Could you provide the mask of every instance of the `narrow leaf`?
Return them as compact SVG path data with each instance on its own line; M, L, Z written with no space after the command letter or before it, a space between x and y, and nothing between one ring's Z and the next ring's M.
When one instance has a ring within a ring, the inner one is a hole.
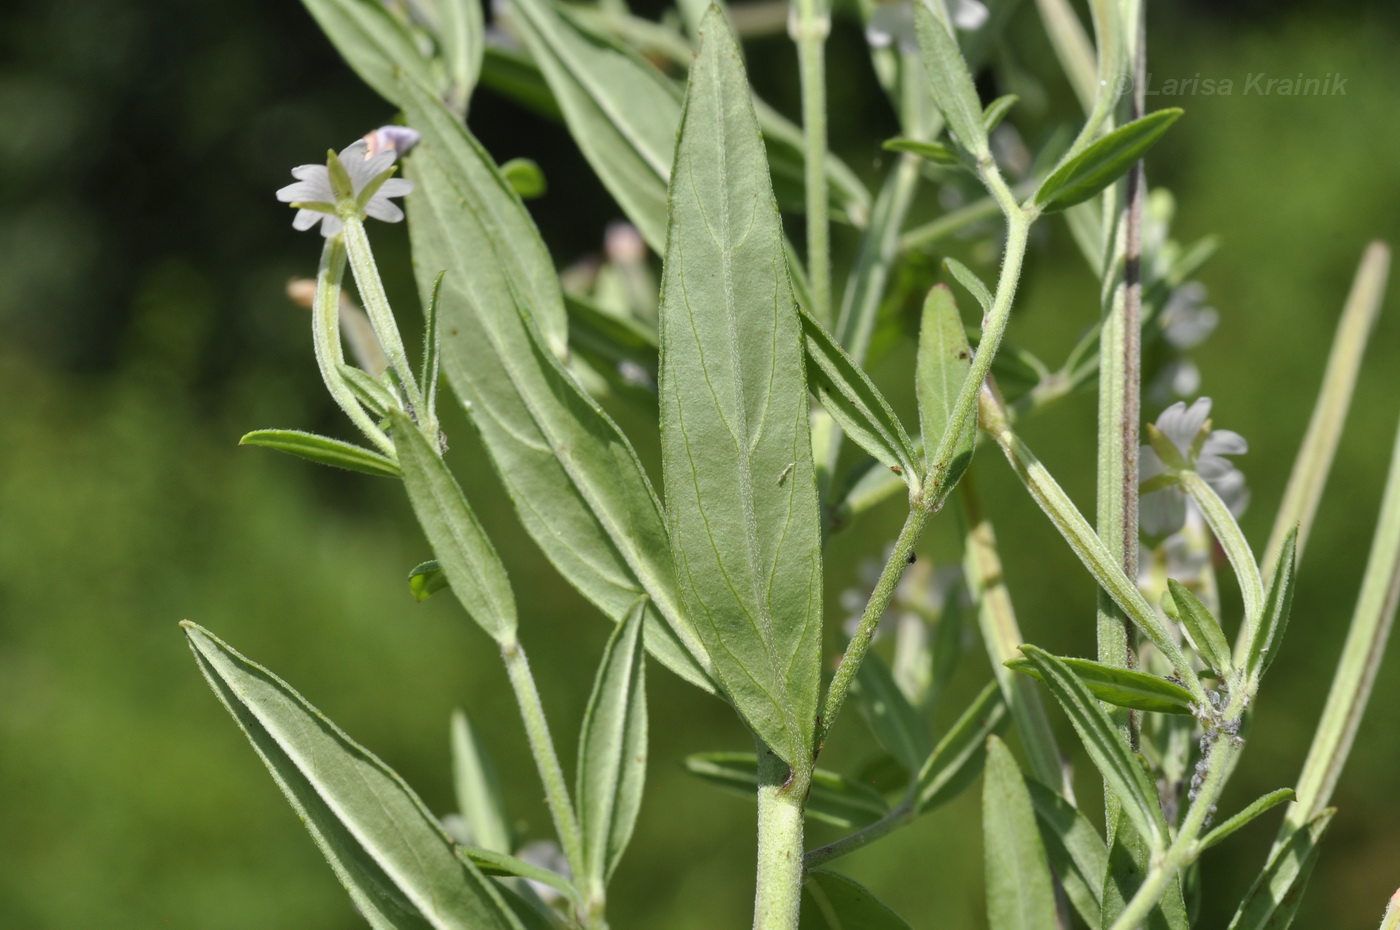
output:
M954 460L941 494L949 492L970 463L976 436L976 410L972 411L965 422L956 425L950 422L958 396L971 369L972 352L951 290L941 283L931 289L924 303L916 365L916 384L924 449L930 457L939 446L946 430L959 429L958 441L953 450ZM926 471L932 471L934 463L930 462Z
M517 618L514 598L504 566L458 484L440 456L405 413L391 413L392 434L404 474L404 483L413 509L450 587L473 620L498 642L514 640Z
M983 790L983 823L987 911L991 930L1043 930L1056 926L1056 911L1054 885L1037 827L1035 813L1019 768L1010 751L997 736L989 736L986 742L987 759Z
M823 869L818 869L808 873L804 882L800 918L797 930L910 930L909 924L862 885L843 875Z
M577 790L580 824L583 835L586 880L606 885L630 839L642 799L647 755L647 720L642 629L647 604L640 600L625 620L617 626L606 647L585 714L580 739Z
M373 927L399 929L432 927L441 930L523 930L491 884L474 866L455 857L452 843L423 804L398 775L357 744L276 676L245 658L205 630L187 621L182 624L198 663L213 690L234 717L361 912Z
M887 750L911 773L919 771L931 751L930 741L925 723L918 710L913 707L898 686L884 660L872 652L866 655L857 673L855 695L859 709L879 742Z
M1296 553L1297 528L1284 539L1271 585L1265 599L1261 620L1246 658L1246 671L1257 682L1276 658L1289 619L1296 576Z
M1098 930L1100 923L1100 904L1103 892L1103 878L1107 871L1108 851L1098 831L1079 810L1058 794L1035 780L1027 778L1026 785L1040 825L1040 831L1049 861L1067 896L1090 930Z
M1041 679L1065 711L1091 759L1115 794L1121 799L1124 810L1142 835L1159 848L1164 844L1166 832L1156 793L1139 761L1123 740L1117 728L1102 709L1090 691L1064 662L1035 646L1023 645L1022 651L1041 673Z
M1178 107L1155 112L1126 124L1096 140L1056 169L1043 183L1035 195L1035 203L1045 212L1059 211L1083 202L1095 196L1125 174L1159 139L1183 113Z
M571 899L577 899L577 889L569 880L551 870L532 864L514 856L475 846L458 846L457 855L468 861L484 875L506 877L517 877L540 883L556 889Z
M954 798L980 774L985 758L985 747L988 736L999 731L1007 721L1007 710L998 685L991 681L939 742L921 768L916 781L915 808L918 812L928 811Z
M800 315L805 340L807 375L809 383L824 407L851 438L881 463L899 473L908 481L916 480L918 473L918 457L903 426L881 393L868 376L835 341L820 323L803 310Z
M1277 805L1294 800L1296 796L1293 789L1283 788L1266 794L1257 799L1241 811L1216 827L1199 840L1199 848L1202 852L1217 844Z
M406 203L420 292L431 283L431 269L449 268L440 296L442 359L447 379L469 414L524 527L558 571L609 618L620 622L644 592L655 606L646 645L668 668L704 689L714 691L703 646L681 612L659 504L630 444L610 419L562 367L540 331L549 332L539 311L557 297L558 283L537 230L475 138L436 101L418 94L406 97L409 121L424 135L407 168L419 187ZM541 303L532 295L532 281L556 296ZM548 274L548 282L534 280L538 269Z
M402 23L378 0L303 0L304 5L347 63L366 84L387 101L401 106L401 78L434 92L443 89L433 76L431 67Z
M661 306L661 435L670 542L687 615L693 619L729 697L754 732L790 766L810 766L820 677L821 593L821 529L811 450L801 328L788 277L781 230L740 53L721 13L713 7L704 22L699 57L691 72L671 186L671 220L664 266Z
M1168 582L1171 599L1175 606L1175 617L1185 629L1203 659L1222 677L1227 676L1233 667L1230 647L1218 622L1201 601L1188 589L1172 578Z
M448 587L448 581L439 564L436 560L427 560L414 567L410 572L408 578L410 590L416 601L423 602L437 592Z
M507 853L513 848L512 835L496 770L479 735L463 710L458 709L452 715L451 730L452 769L458 812L467 822L474 845L498 853Z
M968 66L949 28L939 21L925 4L917 3L915 7L916 29L923 62L935 102L943 114L952 134L959 144L976 158L987 157L989 153L982 108Z
M984 110L983 121L987 132L991 133L1002 121L1012 106L1020 100L1016 94L1007 94L993 100Z
M900 137L886 141L882 146L883 150L912 154L938 165L951 166L961 165L962 161L953 149L941 143Z
M1229 926L1229 930L1285 930L1291 924L1320 850L1320 843L1335 813L1335 808L1327 808L1294 834L1282 848L1276 851L1240 905Z
M246 434L240 439L240 445L261 446L294 455L321 464L372 475L394 477L400 474L399 466L391 459L377 452L349 443L316 434L300 431L271 429L254 431Z
M993 297L987 287L976 274L964 264L953 258L945 258L944 263L956 280L966 288L980 306L984 314L990 311Z
M451 86L449 96L456 109L463 110L480 77L486 41L484 15L480 0L443 0L437 5L441 18L437 29Z
M376 417L383 418L389 410L399 408L400 404L388 387L361 369L347 364L340 364L338 370L343 380L360 402Z
M813 771L813 784L805 809L808 817L845 829L858 829L879 820L889 809L881 793L869 786L823 769ZM713 752L689 755L684 762L687 771L721 789L753 799L757 788L757 758L753 753Z
M1117 706L1153 712L1192 715L1193 698L1189 691L1177 684L1147 673L1106 665L1087 659L1062 657L1058 660L1069 668L1097 699ZM1005 663L1008 667L1044 681L1040 668L1028 658L1014 658Z

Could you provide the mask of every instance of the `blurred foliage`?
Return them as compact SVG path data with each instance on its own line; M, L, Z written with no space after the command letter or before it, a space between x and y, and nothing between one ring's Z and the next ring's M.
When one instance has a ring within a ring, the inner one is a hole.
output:
M276 424L344 433L315 376L304 314L281 296L285 278L313 270L316 248L271 196L290 168L385 121L390 114L340 63L296 2L185 3L163 0L18 0L0 11L0 393L0 653L0 917L3 927L351 928L361 924L332 875L196 671L174 623L192 617L276 671L403 774L438 812L451 808L446 721L453 705L470 706L497 755L512 812L538 838L548 823L496 656L445 597L414 605L404 575L426 552L395 485L234 446L242 431ZM1149 107L1184 105L1188 114L1152 157L1150 177L1177 193L1180 237L1220 233L1225 245L1203 274L1223 324L1196 356L1220 423L1250 438L1245 468L1257 501L1243 526L1261 542L1310 408L1335 318L1365 240L1400 242L1398 27L1393 9L1377 4L1152 5L1153 78L1232 77L1234 96L1149 97ZM1396 420L1400 332L1393 296L1376 335L1301 582L1292 623L1227 807L1295 777L1350 614ZM752 806L690 780L678 762L689 751L748 748L730 711L662 673L650 685L654 737L647 803L613 895L616 927L708 928L745 925L751 898ZM1299 927L1373 923L1395 885L1400 854L1400 669L1390 657L1336 800L1341 809L1299 918ZM515 525L464 422L449 422L455 459L515 577L524 629L566 759L606 625L553 574ZM842 865L919 927L982 927L976 799L966 798ZM1061 653L1092 651L1093 587L997 460L978 465L1027 637ZM531 206L562 265L597 247L612 208L561 130L482 93L471 121L497 158L534 157L549 178L549 193ZM1095 316L1095 289L1062 225L1050 224L1032 257L1010 338L1057 358ZM833 36L833 140L863 174L892 118L879 106L858 31L845 23ZM1084 396L1027 425L1026 435L1078 501L1092 500L1093 399ZM1260 826L1209 857L1202 926L1220 926L1264 857L1272 830ZM829 607L834 629L839 591L893 532L901 515L889 507L831 543ZM756 82L768 98L793 113L797 81L790 44L777 38L750 47ZM1344 75L1345 97L1243 96L1248 73ZM1012 49L998 67L1049 73L1031 4L1022 4ZM376 243L401 307L413 306L401 229L378 229ZM1012 116L1027 136L1072 112L1061 87ZM822 759L834 768L854 769L871 747L852 717ZM941 712L946 721L987 676L975 646ZM936 521L923 556L949 558L957 530L952 516ZM906 379L913 353L901 343L885 354L881 383Z

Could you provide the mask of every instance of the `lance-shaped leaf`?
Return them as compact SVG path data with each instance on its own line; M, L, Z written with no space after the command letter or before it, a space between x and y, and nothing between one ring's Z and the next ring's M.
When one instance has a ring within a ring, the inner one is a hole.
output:
M1095 196L1119 178L1150 149L1183 113L1178 107L1155 112L1117 128L1091 144L1057 168L1042 184L1035 194L1035 203L1044 212L1058 211L1083 202Z
M950 147L941 143L899 137L885 141L882 146L883 150L912 154L936 164L947 166L955 166L963 164L957 153Z
M981 771L985 760L985 748L987 737L999 731L1007 720L1007 710L997 683L991 681L939 742L918 773L915 792L915 809L919 812L930 810L954 798L971 783Z
M450 84L449 95L457 109L463 109L480 77L486 42L484 14L480 0L443 0L438 6L439 20L436 31L443 49L443 56Z
M1277 805L1295 800L1296 796L1293 789L1283 788L1266 794L1257 799L1241 811L1213 829L1199 840L1199 848L1202 852L1217 844Z
M401 80L406 80L432 91L441 90L439 81L434 78L430 65L403 24L390 13L385 4L376 0L302 0L305 6L340 54L361 79L387 101L401 106Z
M1010 109L1020 98L1014 94L1007 94L993 100L984 110L983 119L985 128L988 133L992 132L1002 121Z
M940 495L945 497L970 464L976 436L976 411L972 411L964 422L955 425L951 421L957 398L971 369L972 353L952 292L946 285L938 284L931 289L924 303L916 365L916 386L925 454L932 457L948 429L958 429L957 441L952 450L953 462ZM925 471L933 471L933 462Z
M1172 578L1168 582L1171 599L1175 607L1175 617L1185 629L1203 659L1220 675L1225 676L1233 667L1230 647L1218 622L1201 601L1188 589Z
M963 263L950 257L944 260L945 265L956 280L974 297L984 314L990 311L993 297L987 287L975 273Z
M1245 662L1247 672L1257 682L1276 658L1289 619L1296 576L1296 553L1297 531L1296 526L1285 538L1270 587L1265 599L1261 620L1249 649Z
M395 772L351 739L275 675L252 662L197 625L187 621L182 624L197 661L210 686L241 727L362 914L377 930L523 930L493 885L479 870L455 856L452 842L417 797Z
M642 629L647 605L640 600L625 620L617 626L606 647L584 718L580 740L577 790L587 880L603 885L613 873L630 839L642 799L647 756L647 720Z
M492 637L501 643L514 639L517 620L514 596L503 564L459 486L437 450L403 412L394 411L389 417L410 503L450 587L468 613Z
M1286 930L1293 920L1320 850L1320 843L1335 813L1335 808L1327 808L1292 835L1285 845L1276 851L1238 908L1229 926L1229 930Z
M811 818L845 829L859 829L878 820L889 810L883 796L870 786L823 769L815 769L805 812ZM717 787L753 800L757 786L757 758L753 753L730 752L712 752L689 755L684 762L687 771Z
M616 426L565 370L539 336L543 324L530 289L538 256L557 296L558 285L537 231L481 146L437 101L420 94L407 95L407 114L424 139L408 161L409 173L420 186L406 204L420 288L425 292L439 269L448 269L439 297L442 361L446 377L471 417L524 526L561 574L611 619L621 621L643 593L651 597L656 613L648 622L647 646L665 665L698 686L714 691L703 646L681 613L660 507L633 449Z
M909 924L863 886L848 877L823 869L817 869L808 874L804 882L800 918L797 930L909 930Z
M1035 780L1027 778L1026 785L1040 825L1041 838L1051 865L1072 904L1091 930L1098 930L1104 878L1108 864L1108 851L1098 831L1079 810L1058 794Z
M859 709L879 742L910 772L918 772L932 750L927 728L921 715L897 685L890 669L879 655L868 653L857 672L855 695Z
M1090 757L1114 793L1121 799L1124 810L1142 836L1149 838L1155 848L1162 848L1166 839L1166 831L1156 793L1143 768L1088 688L1062 660L1034 646L1022 645L1022 651L1041 673L1041 679L1065 711Z
M1056 926L1056 913L1054 886L1045 851L1040 839L1034 809L1019 768L1009 749L995 736L989 736L986 747L987 757L983 791L983 821L987 911L991 930L1040 930Z
M788 277L781 230L740 53L721 13L714 8L706 17L698 59L691 73L671 184L671 216L661 298L661 435L670 542L686 611L701 634L725 690L751 729L791 767L810 767L819 685L822 605L821 532L811 447L801 328Z
M1193 700L1189 691L1177 684L1150 674L1106 665L1092 660L1062 657L1058 660L1069 668L1098 700L1122 707L1164 713L1191 715ZM1006 662L1007 667L1030 675L1039 680L1044 680L1039 667L1027 658L1015 658Z
M396 476L400 474L399 466L387 456L360 446L316 434L301 431L271 429L254 431L243 435L239 444L265 447L297 456L321 464L377 476Z
M527 862L517 857L474 846L457 847L458 855L467 860L486 876L517 877L544 884L559 891L571 899L578 900L578 888L562 876L550 870Z
M823 406L854 441L885 466L897 471L908 481L916 480L918 457L903 426L882 394L865 373L837 343L819 322L803 310L801 318L805 342L808 381Z
M935 102L943 114L952 134L959 144L976 158L990 157L982 107L970 72L956 40L947 26L938 20L925 4L915 3L915 22L922 59Z
M451 723L451 744L453 779L458 812L467 823L474 845L498 853L507 853L513 848L512 833L496 771L484 745L465 712L459 709L453 713Z

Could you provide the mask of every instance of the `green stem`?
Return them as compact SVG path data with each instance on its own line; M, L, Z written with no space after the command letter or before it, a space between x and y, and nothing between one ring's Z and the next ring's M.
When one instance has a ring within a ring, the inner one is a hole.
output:
M515 639L501 642L501 653L519 708L532 754L545 790L553 821L564 853L575 876L586 875L580 827L569 794L566 780L552 740L542 704L523 646Z
M1350 751L1370 695L1400 600L1400 435L1397 435L1381 510L1353 618L1320 723L1296 786L1296 801L1290 806L1274 848L1278 848L1294 833L1326 807Z
M808 276L812 302L811 314L825 326L831 324L831 267L827 165L827 111L824 48L830 29L830 14L819 6L823 0L798 0L790 26L791 36L796 43L799 59L805 153L805 178Z
M362 433L382 451L391 457L395 455L393 443L366 412L345 382L339 370L345 362L342 344L339 313L343 275L346 263L346 251L343 236L338 235L326 238L319 266L313 308L313 343L316 360L325 385L331 396Z
M804 807L810 784L810 776L793 771L760 740L757 746L759 764L757 800L758 818L757 879L753 930L796 930L798 925L803 871L803 847Z
M431 416L430 412L424 410L423 398L407 356L406 350L381 280L362 220L358 215L342 215L345 242L358 290L366 312L394 371L402 385L409 403L418 416Z

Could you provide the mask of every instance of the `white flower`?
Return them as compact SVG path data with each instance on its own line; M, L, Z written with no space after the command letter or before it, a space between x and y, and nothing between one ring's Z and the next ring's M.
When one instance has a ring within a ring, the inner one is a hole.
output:
M1144 532L1154 536L1174 533L1184 526L1186 514L1186 494L1174 480L1175 473L1184 470L1194 471L1212 487L1234 515L1239 516L1248 504L1249 495L1244 476L1225 456L1247 453L1247 441L1235 431L1210 429L1211 398L1201 397L1188 408L1183 401L1173 404L1156 420L1154 441L1140 448L1139 478L1146 491L1140 499L1140 523Z
M339 217L330 212L336 209L337 198L327 165L308 164L296 167L291 172L298 182L279 189L276 196L279 201L317 207L299 209L293 221L294 228L302 232L321 222L321 234L328 238L340 232L343 224ZM358 198L365 189L391 168L398 154L394 146L384 147L371 154L369 143L362 138L341 151L338 158L351 182L353 196ZM399 206L388 199L402 196L414 189L411 181L391 177L382 182L362 208L362 214L388 222L399 222L405 217Z

